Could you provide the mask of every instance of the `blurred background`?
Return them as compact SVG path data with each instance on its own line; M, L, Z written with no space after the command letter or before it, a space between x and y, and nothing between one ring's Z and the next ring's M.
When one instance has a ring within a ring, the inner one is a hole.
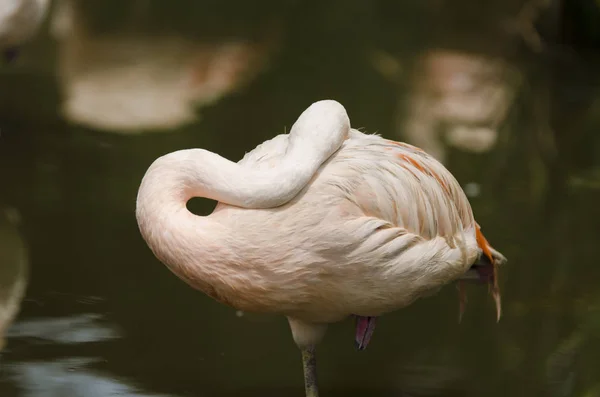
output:
M187 287L155 259L138 232L134 212L137 189L147 167L160 155L183 148L202 147L236 161L261 142L287 130L310 103L328 98L340 101L348 111L353 127L417 145L442 160L463 186L487 238L510 259L500 275L504 314L497 325L492 301L484 288L469 288L467 311L459 325L457 289L451 284L436 295L382 318L367 351L356 352L352 320L332 326L319 349L319 380L323 396L600 396L600 265L597 250L600 235L600 0L259 0L35 0L41 16L32 34L19 43L19 52L0 66L0 383L1 397L206 396L303 396L301 362L285 317L236 312ZM207 200L193 200L194 212L209 213L215 205ZM0 14L0 44L9 47L1 35L14 26Z

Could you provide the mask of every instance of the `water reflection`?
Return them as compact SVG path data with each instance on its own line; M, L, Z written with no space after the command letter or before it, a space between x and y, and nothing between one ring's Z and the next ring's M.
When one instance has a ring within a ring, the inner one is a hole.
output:
M27 397L101 397L112 396L135 397L167 397L167 394L161 394L145 392L127 381L118 380L113 376L93 369L93 365L99 361L92 358L70 357L58 359L52 362L29 362L12 364L7 372L9 376L20 390L20 396Z
M476 153L483 153L492 149L497 143L499 130L503 125L517 93L521 76L517 69L501 58L443 48L433 48L418 54L415 60L411 60L409 71L400 65L400 61L387 54L379 54L374 63L378 70L387 78L397 84L405 79L409 87L406 101L400 101L397 112L396 133L398 137L424 149L442 162L446 161L447 147L453 147L465 151Z
M210 105L227 95L242 89L267 67L269 59L279 43L280 30L274 24L264 28L259 37L228 37L216 38L188 37L182 34L159 34L132 30L130 25L115 32L97 33L90 26L95 14L85 13L79 0L60 0L53 17L52 32L58 43L58 80L64 95L62 113L70 122L97 129L123 133L135 133L146 130L167 131L196 121L198 108Z
M0 6L0 53L4 59L0 61L12 62L18 56L19 48L36 34L46 15L49 4L49 0L13 0L11 1L4 1Z
M27 354L25 359L15 359L3 365L3 373L6 380L21 391L20 396L30 397L53 396L59 397L68 396L79 397L116 395L134 397L159 397L167 395L154 393L146 393L132 382L122 379L117 379L112 375L98 368L106 361L104 358L87 355L86 345L109 341L120 337L119 330L98 313L84 313L62 317L33 318L16 322L10 329L7 334L15 347L7 354L19 356L33 341L47 345L62 345L68 351L67 346L77 346L78 356L51 353L51 358L42 358L33 353Z
M94 313L62 317L42 318L36 318L24 320L17 323L8 331L7 336L14 338L34 338L40 341L58 343L82 343L108 340L119 337L119 333L113 325L101 323L102 316Z
M0 208L0 351L3 350L5 343L5 337L10 335L7 331L19 312L21 306L21 302L25 294L29 272L29 260L27 250L18 228L19 216L18 212L12 208Z

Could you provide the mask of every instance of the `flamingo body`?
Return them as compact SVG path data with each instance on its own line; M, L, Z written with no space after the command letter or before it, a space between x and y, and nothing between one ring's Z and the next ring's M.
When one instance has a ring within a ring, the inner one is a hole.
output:
M419 297L431 294L444 285L461 278L491 249L481 235L466 197L457 181L443 165L418 148L352 129L344 108L336 101L321 101L312 105L302 114L288 135L280 135L260 145L236 164L201 149L184 150L168 154L156 160L145 174L138 194L137 217L142 235L157 257L184 281L215 299L240 310L283 314L288 317L296 343L308 354L322 337L327 324L355 315L361 318L376 317L408 305ZM193 215L184 207L188 199L195 196L208 197L220 201L213 213L205 218ZM372 328L358 321L363 334L372 332Z

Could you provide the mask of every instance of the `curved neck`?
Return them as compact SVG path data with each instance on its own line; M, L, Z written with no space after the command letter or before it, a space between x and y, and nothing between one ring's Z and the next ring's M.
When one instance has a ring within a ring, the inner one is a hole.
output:
M244 166L230 161L218 155L202 149L181 150L158 158L148 169L139 188L136 207L136 215L141 234L156 256L181 278L219 300L224 301L225 291L237 283L226 278L227 274L235 274L238 269L243 272L246 265L240 248L243 238L239 231L230 230L213 215L206 217L195 216L186 209L186 202L193 197L204 197L226 204L246 208L271 208L285 204L298 194L309 182L324 162L341 147L350 130L349 120L343 107L335 101L321 101L310 106L299 118L292 128L287 140L287 145L277 167L267 170ZM224 267L233 271L223 272ZM259 281L245 279L245 282Z
M287 203L303 189L325 161L340 148L350 131L350 123L344 108L335 101L319 101L304 111L293 126L288 137L285 152L277 167L265 170L248 167L230 161L214 153L201 149L180 150L160 157L151 165L143 179L141 189L146 185L175 184L172 189L178 193L175 199L183 206L191 197L200 197L212 199L223 203L244 208L273 208Z
M187 210L186 203L189 193L189 178L179 170L170 168L169 162L159 159L150 168L144 177L138 193L136 208L136 217L141 235L156 257L176 275L191 286L202 291L216 300L223 301L222 297L228 293L223 288L227 286L218 278L219 268L231 266L235 261L235 254L230 250L233 246L227 242L227 229L211 216L206 217L196 216Z
M159 158L151 165L143 179L141 189L147 185L158 184L164 187L167 183L173 191L173 199L181 206L185 206L186 202L193 197L209 198L225 204L246 208L272 208L286 203L299 193L317 171L323 160L312 156L306 156L301 164L298 160L294 150L289 152L277 168L266 170L250 168L230 161L214 153L201 149L188 149L170 153Z
M251 170L204 150L194 149L171 153L156 160L148 170L143 179L138 194L136 206L136 218L142 236L156 257L183 281L223 303L238 307L242 305L243 291L262 282L251 269L252 265L244 257L246 244L253 244L242 231L232 230L228 224L220 221L224 218L217 214L198 216L188 211L186 204L191 197L205 197L229 204L236 204L249 207L284 202L286 195L304 185L291 183L303 177L311 177L306 169L296 170L284 166L271 175L261 174L259 170ZM284 178L281 185L276 183L279 178Z

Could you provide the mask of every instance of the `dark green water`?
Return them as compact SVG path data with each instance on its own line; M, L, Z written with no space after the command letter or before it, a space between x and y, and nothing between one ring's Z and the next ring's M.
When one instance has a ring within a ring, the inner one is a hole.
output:
M238 10L230 20L222 9L213 12L234 26L255 27L268 9L284 21L285 38L270 67L246 88L201 111L203 119L194 125L168 133L127 136L73 126L59 116L61 94L55 78L56 47L44 32L16 66L0 68L0 203L17 209L21 219L19 229L8 228L0 249L10 254L18 237L27 245L31 275L19 316L7 332L7 344L0 356L0 397L77 396L302 396L302 365L285 318L245 313L241 316L186 286L153 257L138 232L134 214L136 190L147 167L159 155L182 148L201 147L236 160L259 143L287 129L311 102L330 97L345 105L353 125L391 138L407 140L396 127L398 119L412 117L402 104L410 99L409 76L394 85L374 70L368 55L373 49L386 49L410 66L421 51L435 44L501 54L521 72L522 80L492 150L477 154L447 147L447 166L461 183L479 186L479 194L470 199L477 219L492 244L510 259L501 272L500 286L503 294L503 318L496 324L492 301L484 288L470 287L468 309L459 325L457 289L450 284L438 294L381 318L367 351L355 351L351 320L331 326L319 350L319 382L324 396L600 396L600 265L597 245L600 240L600 62L593 42L575 34L562 36L553 50L537 54L515 37L500 40L479 28L493 23L446 6L444 13L434 13L417 1L400 8L384 2L297 2L276 8L267 2L251 11ZM178 11L155 10L150 24L177 25L177 18L184 18L186 3L180 2ZM98 8L97 19L120 13L115 5ZM213 203L200 201L193 205L200 212L210 212ZM189 15L181 31L194 30ZM213 31L228 30L226 22Z

